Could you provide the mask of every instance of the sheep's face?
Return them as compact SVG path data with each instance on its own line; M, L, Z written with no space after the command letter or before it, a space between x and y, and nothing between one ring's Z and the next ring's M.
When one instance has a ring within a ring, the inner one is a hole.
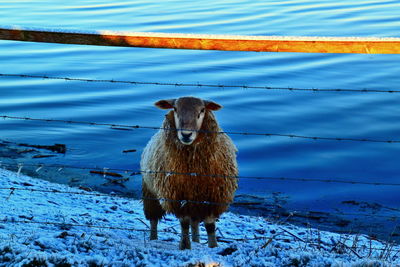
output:
M177 130L177 136L180 142L185 145L191 145L196 139L198 135L198 131L201 129L202 125L205 115L208 110L218 110L222 107L220 105L214 102L200 99L193 97L182 97L177 99L161 100L155 103L156 106L162 109L174 109L174 114L175 126Z

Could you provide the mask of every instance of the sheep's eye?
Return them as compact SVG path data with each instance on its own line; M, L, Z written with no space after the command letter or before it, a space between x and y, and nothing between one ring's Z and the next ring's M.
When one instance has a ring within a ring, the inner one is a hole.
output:
M175 106L174 109L175 113L177 110Z
M204 113L205 109L203 108L198 115L198 118L200 118L201 114Z
M201 111L201 113L204 113L205 112L205 108L204 107Z

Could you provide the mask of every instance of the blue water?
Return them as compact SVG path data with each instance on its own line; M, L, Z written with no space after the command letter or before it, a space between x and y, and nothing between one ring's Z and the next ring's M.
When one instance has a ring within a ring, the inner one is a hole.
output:
M160 126L164 112L153 107L152 103L160 99L191 95L214 100L225 107L215 114L225 131L276 133L331 137L366 138L393 140L400 140L400 94L379 93L309 92L231 88L209 88L95 83L2 77L0 81L0 115L88 121L134 125ZM0 41L0 73L28 74L83 78L143 81L310 88L389 89L400 89L400 55L359 55L201 51L134 48L121 48ZM25 27L55 28L71 30L103 30L256 35L337 36L353 36L400 37L400 3L396 1L325 1L222 1L100 1L44 1L2 1L0 8L0 25L15 25ZM241 176L291 177L351 180L369 182L399 183L399 160L400 144L323 141L277 137L231 135L239 150L238 159ZM111 168L138 169L141 152L155 130L119 131L101 127L6 120L0 120L1 139L16 142L43 144L64 143L69 149L66 155L47 159L31 159L27 156L22 162ZM267 197L276 191L289 200L287 205L295 209L330 210L345 209L341 202L345 200L363 201L399 208L399 187L332 183L278 181L242 179L237 193ZM101 176L76 177L82 184L96 186L104 182ZM136 192L140 191L140 177L134 176L122 191ZM48 179L69 183L71 177L62 179L49 175ZM121 153L126 149L138 149L133 153Z

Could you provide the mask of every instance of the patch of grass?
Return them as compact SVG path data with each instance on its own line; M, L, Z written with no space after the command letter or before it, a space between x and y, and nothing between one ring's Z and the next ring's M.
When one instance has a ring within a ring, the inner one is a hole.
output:
M2 256L8 253L11 253L12 251L12 249L8 246L6 246L0 250L0 256Z
M218 263L211 263L207 264L200 262L198 263L193 264L189 264L185 267L219 267L222 266Z
M303 266L307 266L308 262L309 264L310 258L306 256L303 257L299 257L293 258L290 259L290 262L288 266L294 266L298 267Z
M0 250L0 261L3 262L10 262L12 259L6 254L11 254L13 252L11 248L7 246L6 246Z
M228 247L223 250L217 253L218 254L223 256L227 256L233 254L236 250L237 252L237 248L235 247Z
M69 264L65 258L64 259L57 261L59 262L53 263L55 267L72 267L72 265L70 263Z
M102 267L105 265L101 264L96 263L98 262L93 261L89 261L88 264L89 267Z

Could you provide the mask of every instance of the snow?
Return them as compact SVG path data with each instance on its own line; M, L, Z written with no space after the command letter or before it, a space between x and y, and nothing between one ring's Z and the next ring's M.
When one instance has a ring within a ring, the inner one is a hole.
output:
M116 196L100 194L32 178L6 170L0 169L0 254L0 266L192 266L391 266L400 264L399 256L400 246L390 244L361 235L351 235L326 232L315 229L298 227L268 218L245 216L228 212L223 215L217 224L218 229L217 234L221 239L217 248L207 248L205 230L201 228L201 244L192 243L192 250L179 251L178 247L179 237L179 222L171 215L166 216L160 223L159 240L149 241L148 223L143 216L141 201Z

